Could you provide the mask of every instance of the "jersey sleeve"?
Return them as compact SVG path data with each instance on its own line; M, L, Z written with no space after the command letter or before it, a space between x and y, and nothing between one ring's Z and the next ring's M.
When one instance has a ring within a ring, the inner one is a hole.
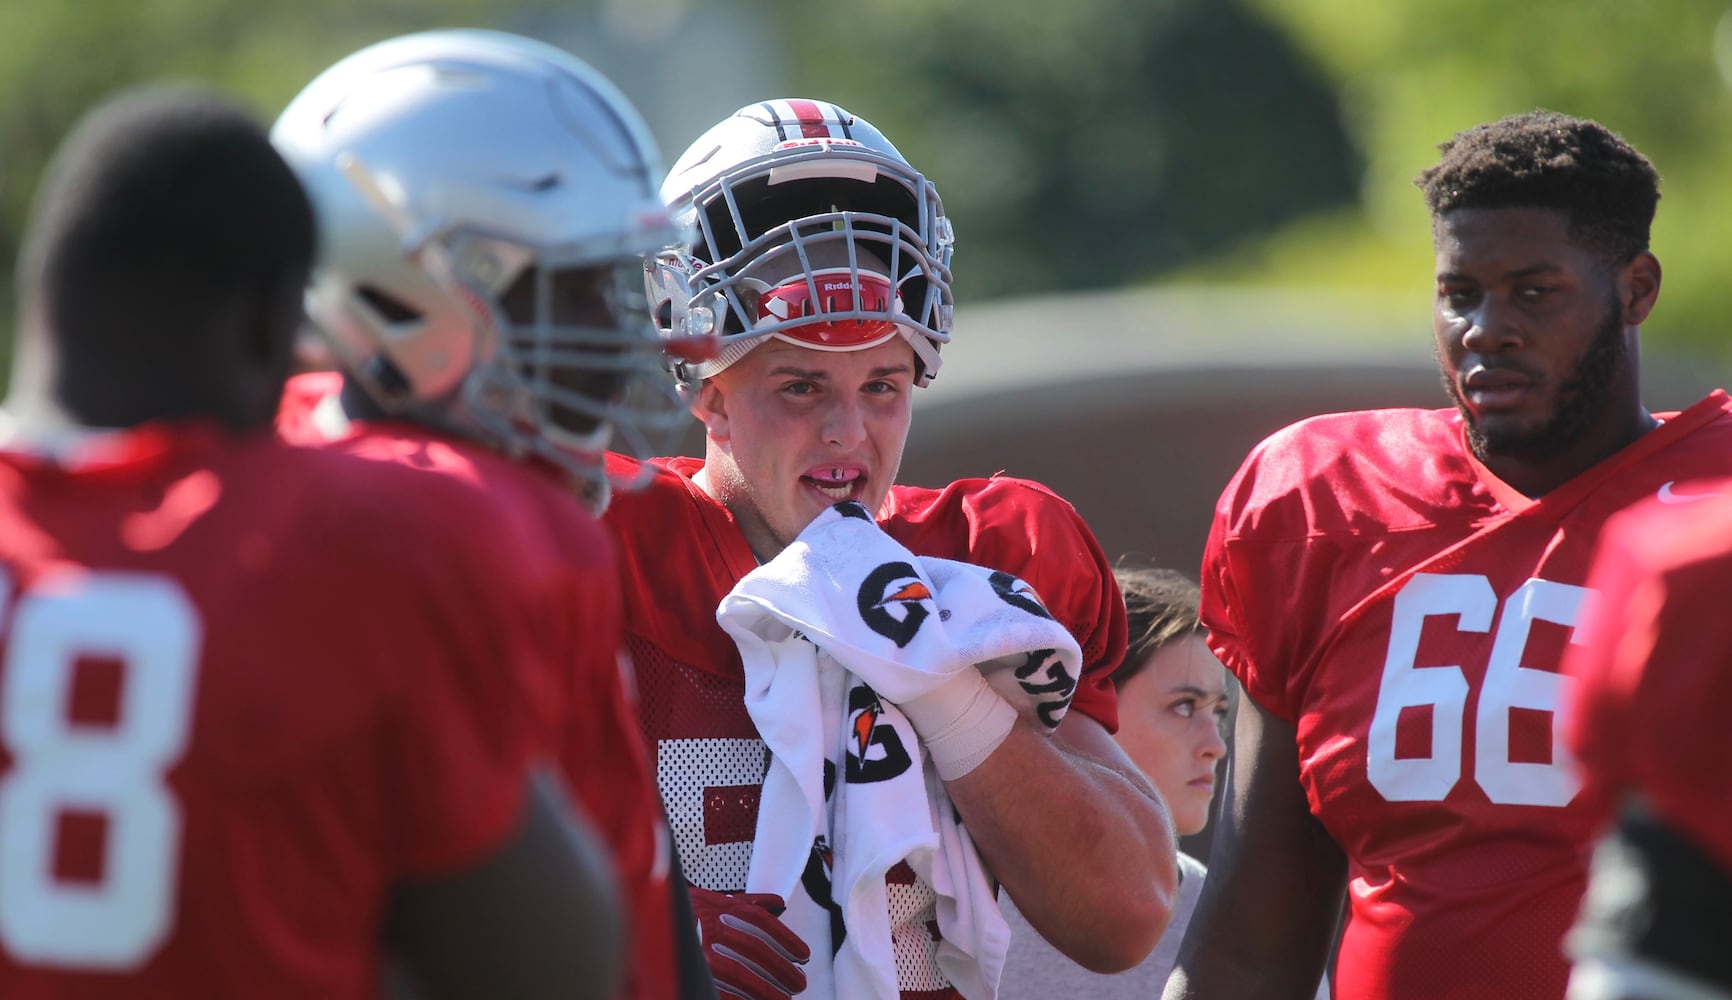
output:
M1253 630L1248 620L1256 597L1255 579L1256 568L1240 565L1236 528L1243 518L1242 501L1244 484L1254 468L1254 457L1244 465L1224 490L1217 507L1205 545L1200 582L1200 620L1207 631L1209 646L1259 707L1279 717L1293 722L1296 710L1288 703L1284 681L1266 669L1252 647Z
M1435 411L1366 411L1311 417L1273 433L1253 449L1219 496L1206 543L1200 574L1200 617L1211 647L1261 709L1297 725L1311 675L1354 602L1382 587L1390 567L1359 557L1366 533L1389 532L1398 520L1409 531L1428 525L1438 511L1414 500L1420 494L1451 495L1460 485L1442 470L1452 459L1452 426ZM1389 439L1405 443L1397 459L1390 459Z
M1722 781L1725 765L1732 760L1732 728L1725 724L1723 708L1732 701L1732 621L1722 612L1722 597L1732 585L1732 503L1716 499L1687 510L1647 503L1611 520L1603 536L1589 580L1596 601L1581 642L1573 645L1562 669L1575 680L1564 713L1565 736L1586 771L1588 801L1604 820L1623 793L1638 792L1658 816L1732 868L1732 800L1702 793Z
M1007 477L995 477L985 480L965 480L946 491L958 497L969 535L965 560L1017 575L1032 587L1055 618L1073 634L1082 650L1083 670L1071 707L1093 718L1113 733L1118 725L1116 694L1109 677L1125 656L1127 629L1124 604L1109 562L1090 528L1072 505L1039 483ZM926 550L917 544L909 547L924 554Z

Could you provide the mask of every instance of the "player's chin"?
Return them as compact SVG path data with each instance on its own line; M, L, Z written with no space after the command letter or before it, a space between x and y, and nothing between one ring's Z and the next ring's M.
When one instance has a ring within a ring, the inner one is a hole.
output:
M1534 415L1506 413L1482 415L1475 423L1475 428L1487 454L1524 455L1533 451L1537 445L1543 442L1549 423L1546 414Z
M822 514L832 505L812 497L810 491L804 491L794 504L772 523L779 542L785 547L790 544L801 534Z
M880 515L887 498L888 486L880 487L872 481L868 480L857 492L855 499L870 513L876 518Z
M1208 803L1198 805L1186 802L1182 804L1169 803L1172 812L1175 832L1181 836L1190 836L1201 832L1207 825L1209 814Z

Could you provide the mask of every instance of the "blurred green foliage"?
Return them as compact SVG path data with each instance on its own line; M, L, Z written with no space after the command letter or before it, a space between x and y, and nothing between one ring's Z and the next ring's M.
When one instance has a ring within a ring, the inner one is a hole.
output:
M1661 304L1643 331L1648 342L1723 365L1732 361L1725 316L1732 315L1732 163L1732 6L1723 0L1374 0L1247 0L1281 26L1332 78L1368 167L1359 203L1351 210L1308 220L1184 273L1183 279L1410 291L1418 308L1430 297L1430 234L1423 202L1411 180L1436 158L1436 144L1479 122L1542 107L1595 119L1619 132L1654 161L1664 180L1652 245L1666 273Z
M824 94L881 126L909 159L935 180L958 230L958 301L1067 288L1101 288L1162 274L1314 213L1354 204L1361 167L1326 76L1265 19L1232 0L1070 0L1061 4L991 0L882 0L871 15L848 20L847 43L794 46L795 79L824 82ZM785 24L807 1L787 0Z
M116 88L142 81L167 79L207 83L226 89L248 102L267 122L306 81L331 62L364 43L414 27L471 23L498 5L490 0L372 0L364 5L342 0L294 0L285 4L234 0L0 0L0 248L9 263L24 212L48 155L73 120L94 101Z
M1732 342L1718 327L1732 306L1732 243L1720 235L1732 212L1732 95L1718 58L1732 65L1726 0L1080 0L680 0L579 0L558 4L479 0L0 0L0 267L9 276L27 205L46 157L71 121L97 97L123 84L165 77L205 81L234 91L268 119L315 73L358 46L402 32L449 25L538 24L537 18L579 18L594 33L636 17L674 26L694 13L756 19L782 55L788 92L831 98L871 118L938 184L959 230L959 288L964 302L1044 290L1151 282L1310 285L1411 296L1420 317L1429 294L1430 231L1412 176L1433 160L1436 143L1477 122L1541 105L1600 119L1655 159L1666 181L1654 245L1667 270L1663 303L1648 327L1651 338L1732 361ZM0 330L10 326L10 281L0 283ZM668 75L690 56L669 50Z
M18 242L41 171L66 130L88 106L113 90L139 82L163 80L202 83L222 88L246 102L267 122L319 71L345 54L375 40L409 30L484 22L500 5L492 0L273 0L0 0L0 276L0 330L10 339L13 291L11 280ZM7 351L0 351L0 374L3 370Z

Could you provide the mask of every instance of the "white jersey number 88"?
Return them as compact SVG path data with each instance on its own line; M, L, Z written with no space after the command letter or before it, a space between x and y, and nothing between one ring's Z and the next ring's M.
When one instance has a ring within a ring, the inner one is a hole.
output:
M200 616L178 584L167 576L79 571L49 576L20 597L10 621L0 620L7 647L0 668L0 741L13 760L0 782L0 945L15 959L29 964L120 972L146 962L167 937L173 922L181 822L179 805L164 782L165 773L186 751L202 632ZM76 665L85 657L113 658L124 664L118 718L113 726L75 725L69 714ZM106 821L101 879L90 884L55 878L56 830L68 813L98 814ZM9 604L14 582L0 569L0 610Z

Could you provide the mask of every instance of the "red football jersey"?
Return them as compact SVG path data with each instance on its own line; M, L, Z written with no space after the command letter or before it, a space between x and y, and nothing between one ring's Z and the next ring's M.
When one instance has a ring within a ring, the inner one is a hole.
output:
M383 909L393 883L458 870L492 853L517 825L528 769L545 756L532 715L537 693L529 687L543 613L518 583L522 547L452 529L491 515L473 489L331 451L289 447L268 434L238 436L200 425L161 425L91 438L76 456L53 461L21 453L0 453L0 994L9 998L374 997Z
M1581 619L1591 547L1606 517L1675 481L1732 472L1732 400L1719 391L1543 498L1529 500L1496 479L1468 455L1456 411L1391 410L1321 416L1280 431L1254 450L1221 497L1204 559L1203 614L1214 647L1259 705L1296 727L1301 779L1312 810L1342 847L1349 864L1349 919L1334 981L1337 996L1347 998L1562 997L1568 972L1559 942L1576 913L1594 821L1577 796L1580 778L1553 722L1567 688L1558 664Z
M759 564L728 510L691 481L701 459L656 459L659 469L643 489L617 495L603 519L622 547L627 641L637 672L642 729L656 755L656 775L685 871L692 884L718 891L741 891L745 885L767 755L744 705L743 667L734 641L714 621L721 598ZM1073 507L1046 489L1027 481L998 477L957 482L941 491L894 486L880 523L886 532L917 555L972 562L1017 575L1029 583L1082 646L1085 668L1071 707L1116 729L1116 703L1108 675L1123 656L1127 637L1123 604L1104 553ZM891 871L892 918L903 997L946 998L957 996L938 972L934 957L937 943L918 916L937 898L903 864ZM624 478L637 472L637 463L612 455L609 469Z
M1732 479L1686 483L1609 521L1588 580L1599 596L1583 627L1588 640L1565 657L1564 672L1578 679L1564 713L1567 740L1583 764L1589 787L1584 798L1606 820L1622 792L1637 790L1653 813L1732 873L1732 796L1719 792L1732 770L1732 729L1725 716L1732 703L1732 617L1725 613L1725 596L1732 591Z
M446 530L486 539L520 555L525 569L541 578L524 599L561 624L552 662L559 665L540 681L548 686L538 703L572 795L584 807L608 843L618 879L633 916L632 949L624 997L658 1000L676 993L668 834L638 727L622 647L618 573L611 540L582 506L544 469L506 459L474 443L394 420L346 425L340 416L320 410L335 403L342 376L319 372L291 379L278 419L279 432L292 441L315 442L346 434L336 446L367 458L396 463L474 483L496 496L497 511L488 518L450 522Z

